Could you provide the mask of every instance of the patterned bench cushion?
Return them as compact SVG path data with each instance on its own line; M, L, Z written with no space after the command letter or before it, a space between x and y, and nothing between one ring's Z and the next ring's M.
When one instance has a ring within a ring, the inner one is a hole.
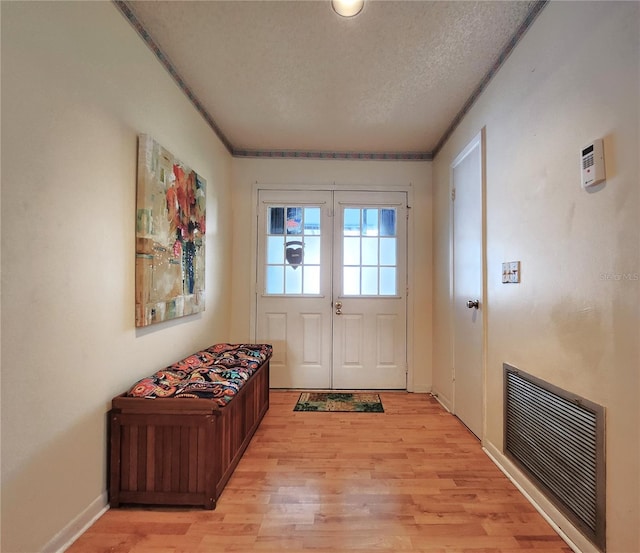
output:
M217 344L198 352L159 371L153 375L139 380L126 394L130 397L157 398L200 398L211 399L221 406L226 406L256 370L272 356L272 346L267 344L226 344Z

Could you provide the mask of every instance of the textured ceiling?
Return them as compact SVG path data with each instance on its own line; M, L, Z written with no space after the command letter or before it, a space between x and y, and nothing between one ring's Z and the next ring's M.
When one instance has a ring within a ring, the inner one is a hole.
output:
M368 1L360 15L352 19L339 18L331 9L329 0L265 1L133 1L117 3L149 44L173 71L233 152L241 156L249 150L278 150L344 152L419 152L427 157L435 150L461 110L492 72L544 3L532 1Z

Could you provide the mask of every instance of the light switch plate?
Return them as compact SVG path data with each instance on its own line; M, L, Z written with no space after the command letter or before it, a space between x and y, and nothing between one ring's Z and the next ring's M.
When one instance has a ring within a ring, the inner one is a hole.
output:
M514 261L516 262L511 262L509 263L510 267L510 277L509 282L512 283L519 283L520 281L520 261Z
M520 261L513 261L511 262L504 262L502 265L502 283L520 283Z

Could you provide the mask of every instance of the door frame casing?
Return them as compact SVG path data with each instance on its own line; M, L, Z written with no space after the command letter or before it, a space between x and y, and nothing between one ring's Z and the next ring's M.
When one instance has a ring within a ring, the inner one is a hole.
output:
M482 307L481 311L482 329L481 375L482 387L482 434L479 438L483 444L487 430L486 412L487 336L488 309L487 302L487 250L486 227L486 127L482 127L480 131L473 137L453 160L449 167L449 299L449 325L452 390L451 406L446 406L452 413L456 414L455 335L455 308L454 239L455 222L454 217L454 169L478 144L480 148L481 170L481 279L482 298L480 298Z
M302 191L360 191L383 192L405 192L407 196L407 240L406 271L407 275L406 290L406 303L407 391L414 392L414 358L413 353L414 335L414 307L410 297L414 284L414 234L412 213L413 199L413 183L390 185L345 184L335 183L310 185L255 182L252 187L251 270L252 277L251 284L250 339L255 342L256 338L258 298L258 268L257 264L258 252L258 226L259 192L263 190Z

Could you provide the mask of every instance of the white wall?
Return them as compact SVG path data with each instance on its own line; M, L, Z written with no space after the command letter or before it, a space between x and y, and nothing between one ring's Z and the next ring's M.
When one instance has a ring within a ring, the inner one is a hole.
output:
M79 524L106 504L106 415L111 399L141 377L201 347L227 339L230 281L230 156L153 55L111 2L2 2L2 547L2 552L31 552L54 548ZM134 237L137 133L148 133L207 179L207 224L206 312L137 331L134 327Z
M300 185L310 189L335 184L341 186L371 185L388 186L412 185L413 197L411 220L414 250L409 253L413 267L413 286L408 299L412 303L414 312L414 337L411 357L414 361L414 391L429 391L431 387L431 259L432 227L431 162L417 162L345 160L255 159L235 159L233 161L233 252L234 266L247 266L255 255L255 238L252 234L256 227L251 223L255 200L252 196L255 183L266 184ZM248 271L234 273L233 290L233 306L231 330L232 339L240 341L249 339L251 335L252 292L255 288L255 275Z
M547 6L434 161L434 359L434 391L449 399L452 395L448 302L449 286L449 166L458 152L486 125L487 229L488 348L486 370L486 448L502 462L502 363L506 362L556 385L607 407L607 543L609 553L640 552L639 408L640 268L639 132L640 124L640 5L636 2L553 2ZM587 192L580 188L579 150L595 138L604 138L608 183L598 191ZM501 262L521 260L522 283L501 285ZM570 527L568 533L586 552L593 548ZM565 530L566 524L554 514Z

